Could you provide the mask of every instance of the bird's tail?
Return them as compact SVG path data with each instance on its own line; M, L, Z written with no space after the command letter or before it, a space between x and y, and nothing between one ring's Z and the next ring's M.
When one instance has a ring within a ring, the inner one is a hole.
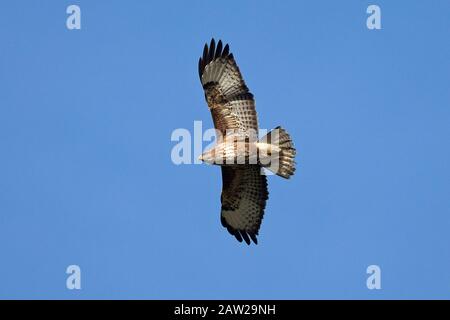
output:
M261 144L267 144L269 149L265 150L267 153L267 159L269 159L265 165L263 162L263 166L275 174L287 179L294 174L296 164L294 158L295 158L296 150L289 134L282 128L278 126L267 134L267 135L260 139Z

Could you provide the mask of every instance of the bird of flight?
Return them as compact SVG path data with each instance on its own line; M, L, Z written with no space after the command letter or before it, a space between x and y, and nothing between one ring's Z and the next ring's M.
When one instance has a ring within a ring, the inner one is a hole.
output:
M199 60L198 69L201 83L204 90L206 100L213 119L217 137L215 146L201 155L199 159L207 163L221 166L223 184L221 198L221 224L240 242L244 241L249 245L252 241L257 245L257 237L263 217L268 196L267 181L263 167L286 179L293 175L295 170L295 163L294 159L296 151L289 135L282 127L275 128L262 138L258 139L258 123L254 97L245 83L228 44L223 47L222 40L216 44L213 38L209 46L205 44L202 56Z

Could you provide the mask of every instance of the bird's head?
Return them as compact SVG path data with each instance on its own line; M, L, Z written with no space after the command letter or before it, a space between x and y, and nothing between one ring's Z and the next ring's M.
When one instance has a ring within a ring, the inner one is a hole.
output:
M200 155L198 159L201 161L202 161L209 164L213 164L216 162L215 155L215 151L216 150L213 149L209 150Z

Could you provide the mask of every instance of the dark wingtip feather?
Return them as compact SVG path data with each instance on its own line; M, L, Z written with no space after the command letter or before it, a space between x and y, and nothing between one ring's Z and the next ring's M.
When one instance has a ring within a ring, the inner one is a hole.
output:
M255 244L259 244L256 236L258 233L258 231L249 233L243 230L238 230L233 228L226 222L225 218L221 216L221 222L222 226L226 228L229 233L236 238L239 242L243 242L243 239L249 246L251 243L251 239Z
M253 233L249 233L250 238L252 239L255 244L258 244L258 241L256 235Z
M240 242L244 241L243 240L239 232L234 232L234 235L236 239Z
M205 43L203 51L202 59L204 63L206 63L208 56L208 45Z
M247 231L240 231L240 233L243 238L247 244L248 245L250 245L251 242L249 237L247 233L245 232Z
M227 226L226 221L222 215L220 221L221 219L221 225L226 228Z
M230 45L226 44L222 53L222 57L227 57L229 54L229 46Z
M229 57L233 58L232 54L229 53L229 46L227 43L224 48L222 40L218 40L217 46L214 38L212 38L209 45L205 43L202 56L199 61L199 72L200 80L206 66L211 62L221 57L225 58Z
M202 59L200 56L198 64L198 71L200 79L201 79L202 73Z
M223 41L219 40L217 45L215 54L214 59L216 59L220 57L222 53L222 42Z
M215 54L215 42L214 38L212 38L210 43L209 52L208 63L212 61L213 61Z

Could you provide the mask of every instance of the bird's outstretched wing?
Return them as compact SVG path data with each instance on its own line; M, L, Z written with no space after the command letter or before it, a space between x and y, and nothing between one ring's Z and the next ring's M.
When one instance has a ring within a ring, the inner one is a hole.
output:
M257 135L258 123L254 98L245 83L233 56L230 52L228 44L223 47L221 40L216 44L213 38L210 45L205 44L202 56L199 60L198 68L201 83L205 93L205 97L212 115L215 127L225 136L228 130L238 130L248 136ZM240 242L245 241L248 245L252 241L257 244L257 236L263 217L268 195L266 176L261 174L261 167L257 165L244 165L240 166L221 166L223 185L221 199L222 204L221 211L221 223Z
M232 167L222 166L222 170L223 188L221 198L222 207L221 208L221 224L241 243L243 239L248 245L252 241L257 244L257 236L263 218L266 201L268 198L268 193L266 176L261 174L261 167L257 165L247 165L245 166L236 166Z
M227 130L239 130L247 131L250 129L257 131L258 127L257 114L255 108L255 102L252 93L250 92L243 79L239 69L229 48L228 44L223 47L222 41L219 41L216 46L214 38L209 45L205 44L202 57L199 60L198 68L200 79L205 93L205 97L212 115L215 127L218 130L224 135Z

